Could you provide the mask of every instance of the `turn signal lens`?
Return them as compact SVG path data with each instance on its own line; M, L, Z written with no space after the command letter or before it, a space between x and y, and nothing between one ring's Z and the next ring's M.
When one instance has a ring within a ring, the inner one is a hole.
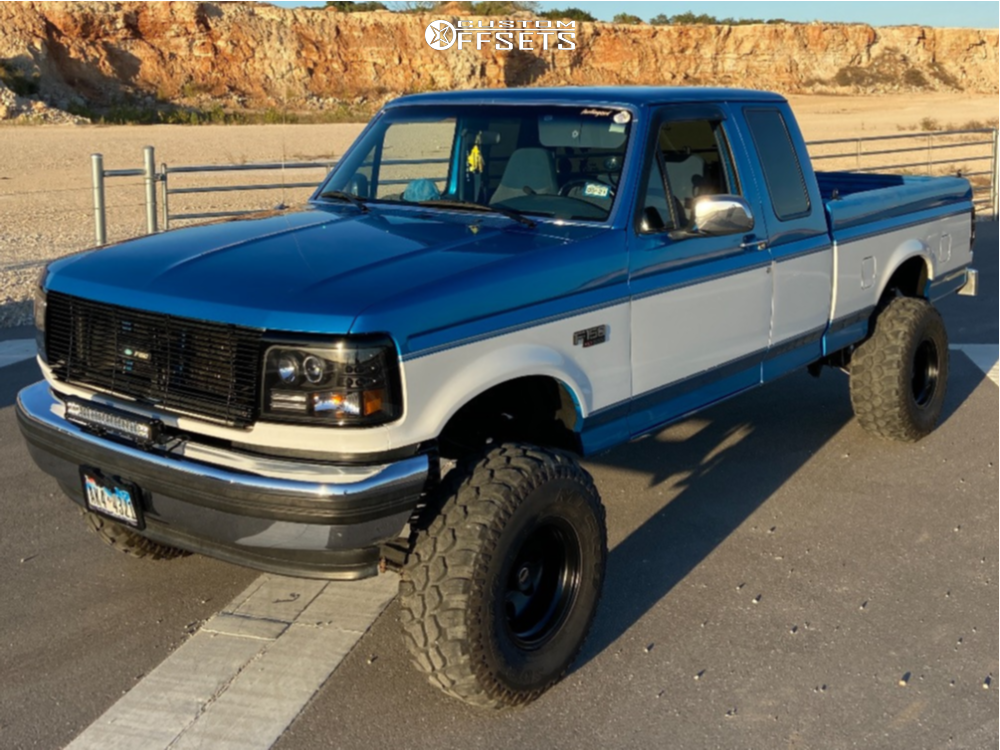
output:
M383 408L384 390L375 390L373 391L365 391L363 395L364 403L364 415L367 416L380 412Z

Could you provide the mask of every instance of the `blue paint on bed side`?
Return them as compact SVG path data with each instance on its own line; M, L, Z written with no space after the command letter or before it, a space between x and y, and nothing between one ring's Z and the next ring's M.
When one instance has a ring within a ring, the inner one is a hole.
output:
M886 231L894 226L899 227L954 213L971 213L972 189L967 179L955 177L928 177L900 176L898 183L851 194L836 200L826 200L826 210L834 240L841 242ZM837 173L824 173L825 187L830 190L836 185Z

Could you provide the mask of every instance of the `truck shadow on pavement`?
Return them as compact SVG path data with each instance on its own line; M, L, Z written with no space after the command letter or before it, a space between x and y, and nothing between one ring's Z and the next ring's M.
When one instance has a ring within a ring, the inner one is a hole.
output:
M37 363L34 359L29 359L4 367L0 369L0 409L14 405L19 391L23 388L42 379L42 375Z
M603 487L612 528L629 528L636 518L645 519L610 550L603 595L592 632L572 670L577 670L611 646L745 522L843 428L857 430L857 441L869 441L874 452L890 445L906 451L907 447L865 435L853 419L845 376L827 370L819 381L802 372L710 409L642 441L624 446L586 462L600 473L601 467L649 478L644 487L618 476L613 485L626 488L611 496L608 486ZM954 366L942 422L952 416L983 379L966 366Z

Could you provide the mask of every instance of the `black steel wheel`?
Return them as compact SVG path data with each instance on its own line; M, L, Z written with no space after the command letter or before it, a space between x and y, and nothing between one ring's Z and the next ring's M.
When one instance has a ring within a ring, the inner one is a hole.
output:
M581 649L591 625L600 596L607 555L604 510L591 478L570 455L520 444L506 444L492 450L445 493L426 529L419 531L401 582L402 621L406 642L419 668L428 674L430 682L452 696L478 706L498 708L521 705L534 700L563 676Z
M560 518L552 518L541 521L516 550L506 577L506 588L504 592L504 617L508 635L519 648L530 650L541 648L560 627L571 609L580 588L581 558L580 544L573 529Z

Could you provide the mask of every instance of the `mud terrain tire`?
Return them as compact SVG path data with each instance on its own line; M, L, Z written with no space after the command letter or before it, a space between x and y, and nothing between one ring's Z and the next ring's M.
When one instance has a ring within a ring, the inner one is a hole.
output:
M465 470L460 482L442 485L446 493L427 528L418 533L401 581L401 616L406 643L419 668L427 674L431 683L451 696L477 706L499 708L523 705L537 698L561 678L577 656L590 629L600 596L607 556L605 513L591 476L568 454L522 444L505 444L489 451L480 461Z
M850 391L853 410L862 427L874 435L903 442L915 442L932 432L940 417L944 401L949 369L948 337L942 318L936 309L926 300L899 296L890 302L876 318L873 335L858 347L852 356L850 368Z

